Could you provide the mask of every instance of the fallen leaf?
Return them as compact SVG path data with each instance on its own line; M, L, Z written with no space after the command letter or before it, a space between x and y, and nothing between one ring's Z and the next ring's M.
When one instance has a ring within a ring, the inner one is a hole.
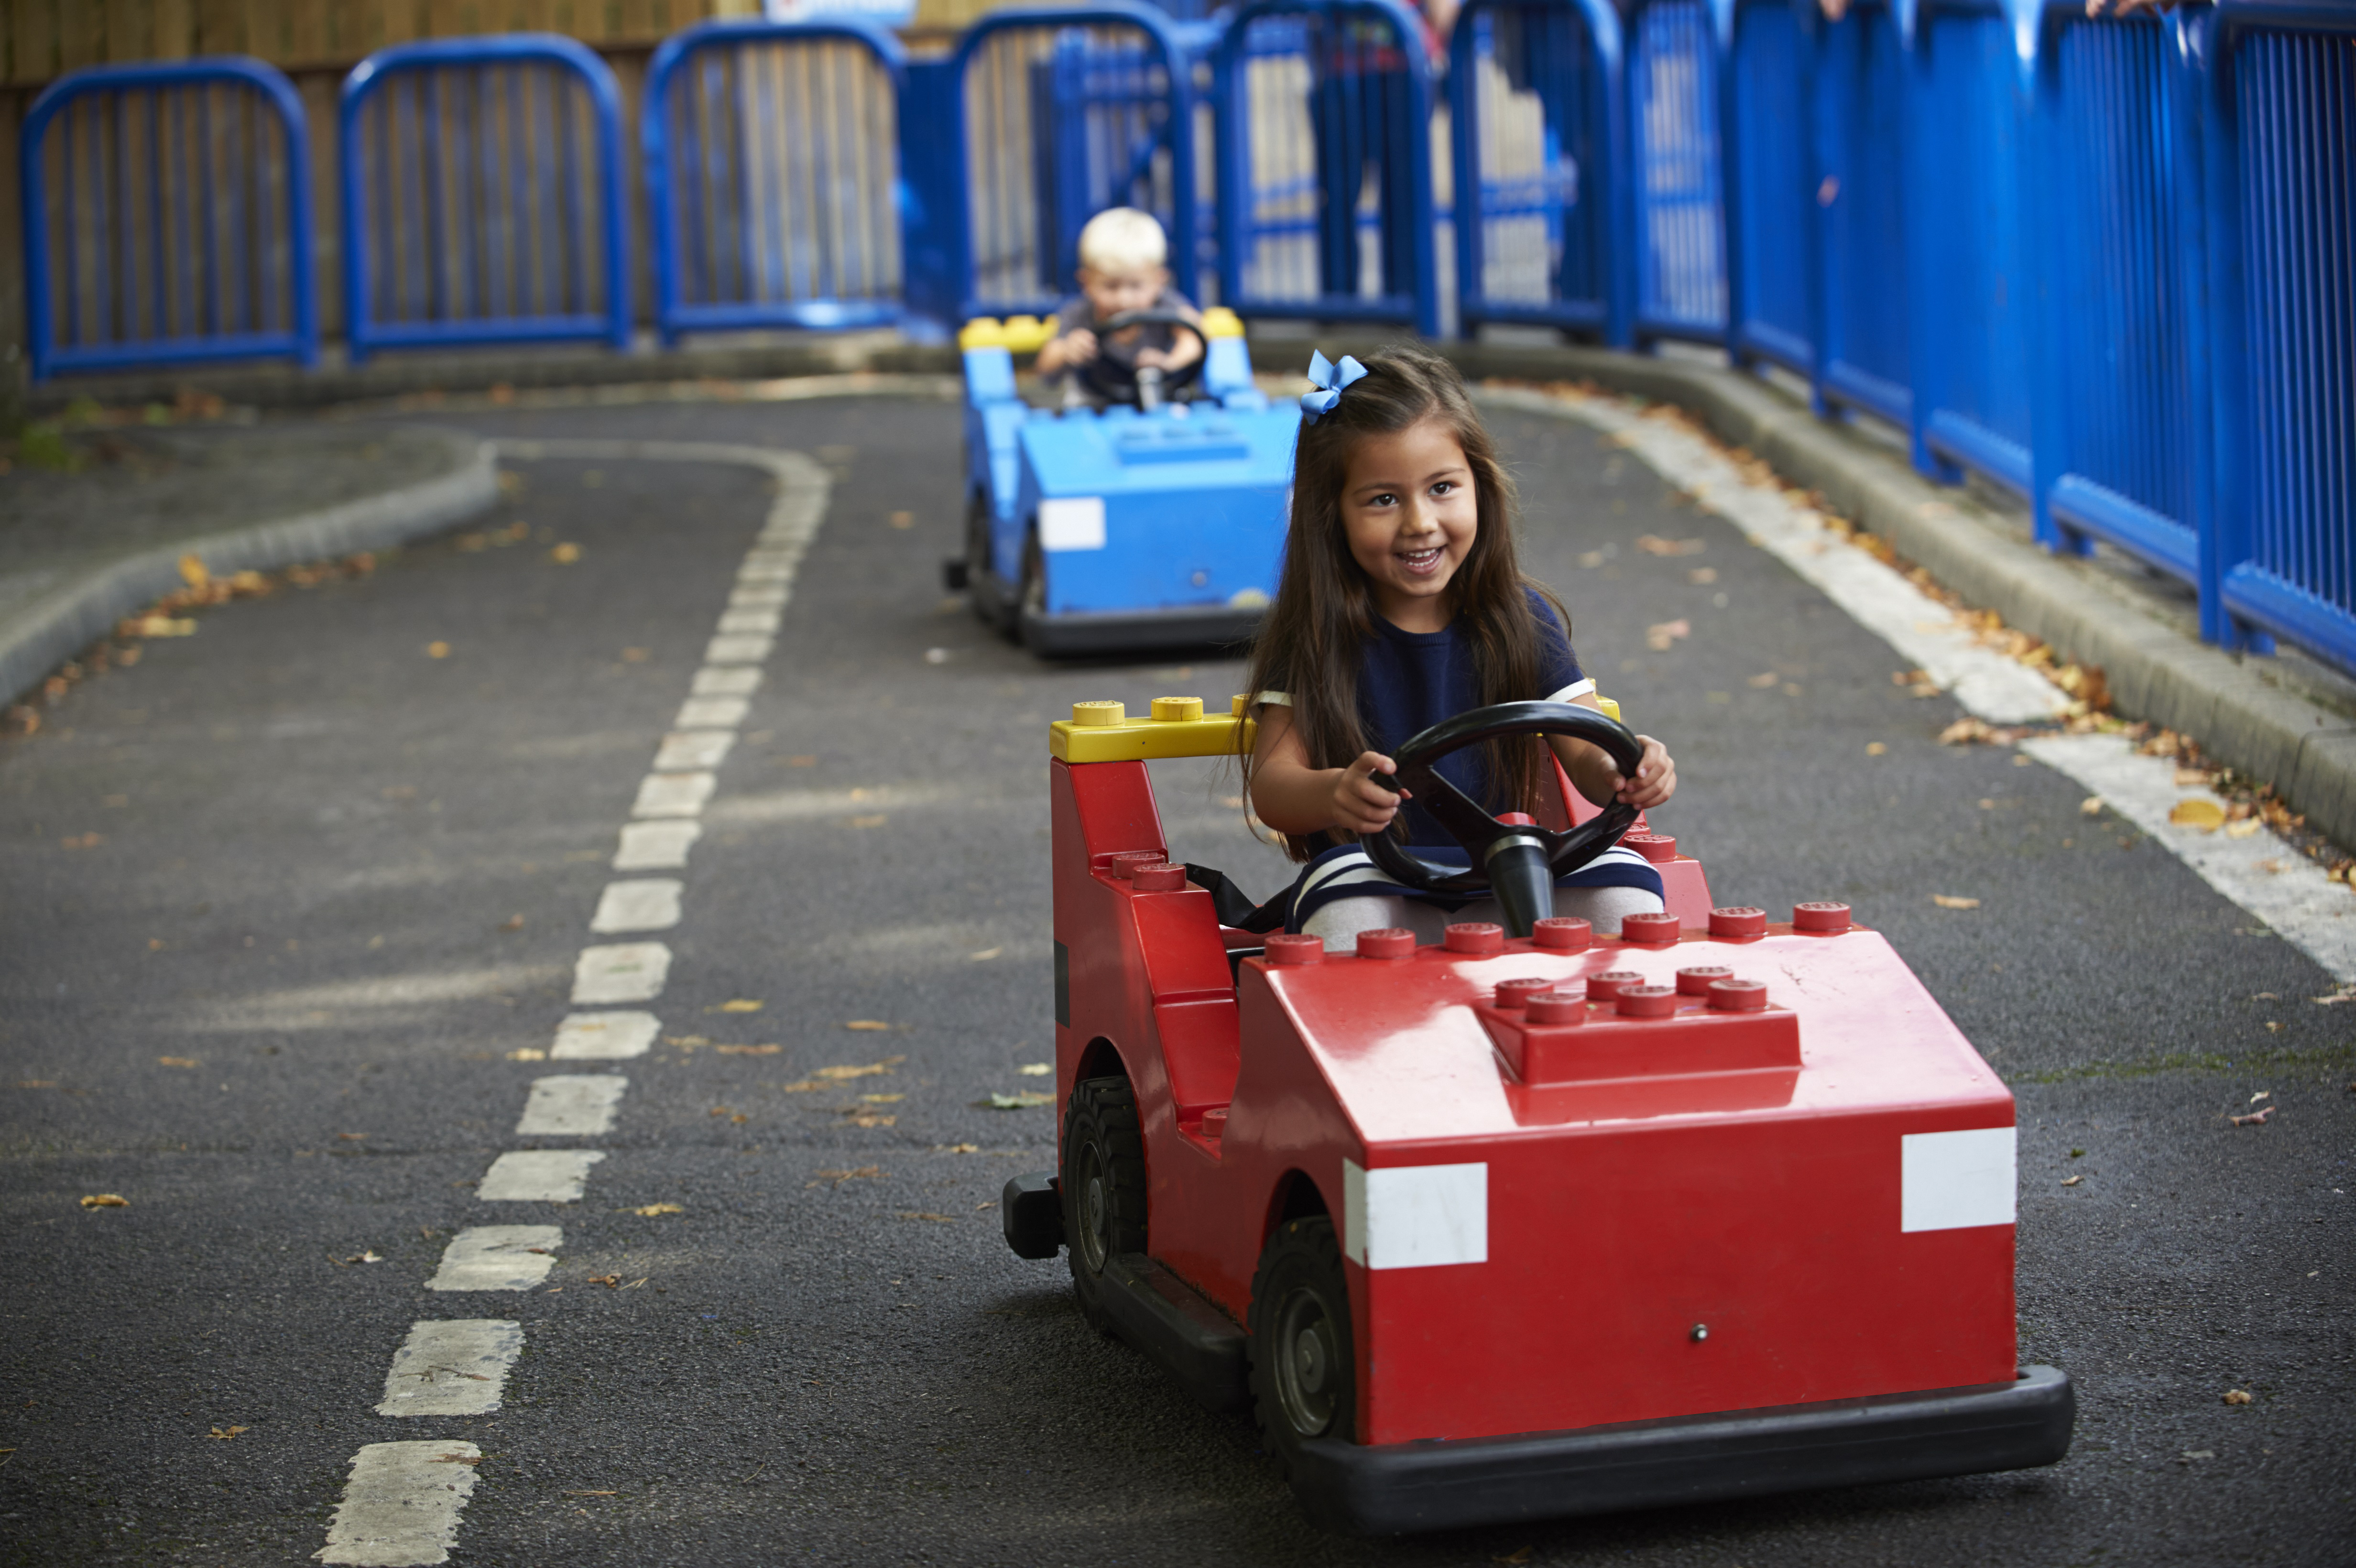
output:
M1667 651L1676 640L1690 635L1690 624L1686 619L1651 624L1646 629L1645 635L1648 647L1655 651Z
M691 1051L695 1048L712 1044L708 1038L699 1035L663 1036L665 1043Z
M609 1288L618 1288L622 1283L621 1277L616 1273L604 1275L589 1277L585 1282L589 1284L603 1285Z
M215 1424L207 1435L211 1438L222 1440L233 1440L235 1436L251 1429L244 1425L233 1425L225 1429Z
M2082 815L2090 817L2098 816L2104 808L2105 804L2104 797L2097 795L2090 795L2082 802L2079 809Z
M886 1074L906 1060L905 1054L865 1065L837 1065L818 1069L815 1077L836 1082L867 1076Z
M972 962L981 962L992 960L1001 955L1003 952L1003 947L992 947L969 954L969 960Z
M156 1059L159 1064L178 1069L194 1069L199 1065L198 1059L173 1056L162 1056Z
M859 1031L886 1031L892 1027L887 1021L870 1019L853 1019L845 1021L844 1027L849 1029Z
M941 1222L954 1222L952 1216L928 1211L899 1211L899 1217L905 1220Z
M853 1109L843 1112L844 1118L851 1125L868 1129L894 1126L896 1123L896 1116Z
M2260 1100L2271 1098L2271 1091L2258 1091L2251 1096L2249 1103L2254 1104Z
M659 1202L636 1208L631 1211L642 1217L651 1217L669 1214L684 1213L682 1206L674 1203Z
M1966 716L1954 721L1942 730L1936 740L1940 745L1965 744L1987 739L1991 733L1990 728L1985 721L1975 717Z
M364 1133L352 1133L347 1132L337 1135L339 1139L346 1141L359 1141L364 1140L369 1136Z
M889 525L897 529L907 529L914 526L914 514L909 511L893 511L889 516Z
M2177 787L2206 787L2211 783L2212 775L2201 768L2178 766L2174 772L2174 783Z
M858 830L884 826L888 820L888 816L884 814L876 814L851 817L846 820L846 826Z
M510 1061L542 1061L547 1059L547 1051L537 1048L521 1048L506 1052L506 1059Z
M729 1107L722 1106L712 1108L709 1113L710 1116L718 1117L728 1116L731 1113Z
M1748 678L1746 684L1753 688L1760 689L1768 689L1775 686L1780 678L1779 673L1772 671L1765 671Z
M2332 995L2310 998L2318 1005L2337 1005L2356 1000L2356 989L2340 991Z
M83 1208L129 1207L129 1200L119 1195L111 1193L102 1193L83 1196L79 1201Z
M723 1013L750 1013L761 1010L765 1005L764 1000L738 998L721 1003L718 1010Z
M857 1168L821 1168L816 1174L823 1181L830 1181L836 1188L847 1181L854 1179L879 1179L884 1175L879 1165L869 1165ZM813 1182L807 1185L816 1186L820 1182Z
M2081 1176L2072 1176L2062 1180L2060 1184L2065 1187L2073 1187L2080 1184L2084 1179Z
M1938 907L1954 910L1969 910L1980 907L1981 901L1976 898L1933 894L1933 901Z
M739 1113L732 1115L730 1119L733 1124L740 1125L747 1123L750 1119L747 1115Z
M512 932L523 929L526 923L524 915L518 913L511 916L498 928L502 931Z
M1691 570L1687 574L1688 581L1697 585L1708 585L1716 582L1719 575L1716 569L1704 567Z
M1024 1063L1018 1067L1018 1073L1026 1076L1044 1076L1053 1072L1055 1065L1051 1062Z
M872 1093L860 1095L860 1099L864 1103L873 1104L892 1104L903 1101L906 1096L903 1093Z
M60 847L69 849L79 849L95 848L103 842L103 836L92 830L78 836L66 837L60 840Z
M433 1457L429 1462L458 1464L472 1467L479 1464L484 1456L480 1455L448 1454Z
M2202 833L2214 832L2224 821L2224 809L2215 800L2199 797L2191 797L2179 801L2169 813L2169 820L2171 824Z
M960 1143L943 1147L938 1151L955 1154L973 1154L980 1152L980 1146L970 1143Z
M568 542L558 543L549 552L550 560L556 564L572 564L577 562L581 557L581 549L577 543Z
M1534 1548L1526 1545L1509 1554L1493 1557L1492 1562L1499 1564L1515 1565L1526 1564L1532 1561L1534 1554Z
M813 754L789 756L785 759L786 766L806 768L817 766L818 757Z
M192 552L180 557L177 565L179 573L187 586L193 589L202 589L208 586L210 581L209 570L200 559Z
M2265 1125L2279 1107L2276 1105L2268 1105L2258 1111L2248 1115L2231 1115L2228 1120L2235 1126Z
M2261 820L2254 816L2229 822L2224 828L2225 835L2230 838L2240 839L2254 836L2262 826Z
M1009 1093L993 1092L989 1095L987 1104L990 1108L1003 1109L1032 1108L1053 1104L1053 1095L1032 1092L1019 1092Z
M147 614L135 622L135 635L150 638L180 637L195 635L198 624L193 618L175 618L160 614Z
M2254 1397L2249 1392L2237 1388L2226 1390L2222 1396L2222 1403L2229 1405L2246 1405L2254 1403Z
M1659 557L1676 557L1701 553L1707 548L1703 539L1669 540L1648 533L1638 537L1634 542L1637 549L1648 554Z
M384 1261L381 1255L375 1253L372 1249L346 1258L345 1262L367 1264L380 1263Z
M774 1043L761 1044L723 1044L714 1048L718 1053L739 1055L772 1055L780 1053L781 1046Z
M2185 1463L2211 1459L2215 1457L2214 1450L2187 1450L2182 1452L2180 1461Z
M1889 749L1886 743L1879 741L1869 742L1866 748L1867 754L1870 756L1880 756L1886 754Z
M446 658L451 651L451 645L445 641L437 640L428 643L424 650L428 656L437 660Z

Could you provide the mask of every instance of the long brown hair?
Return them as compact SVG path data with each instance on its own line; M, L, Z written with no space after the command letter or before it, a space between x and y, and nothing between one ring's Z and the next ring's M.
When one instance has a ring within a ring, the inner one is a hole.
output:
M1540 631L1529 600L1535 589L1568 632L1569 620L1554 596L1519 570L1513 528L1515 495L1459 372L1449 361L1419 345L1399 343L1362 357L1367 374L1349 386L1333 409L1301 428L1297 444L1290 525L1280 586L1254 642L1248 691L1284 690L1292 698L1291 719L1312 768L1344 767L1368 748L1358 702L1358 667L1366 641L1378 634L1371 586L1350 549L1341 507L1353 452L1364 437L1401 432L1430 418L1443 421L1462 449L1476 495L1476 538L1446 590L1452 624L1462 628L1474 660L1481 706L1531 697L1539 677ZM1522 737L1484 745L1487 777L1521 810L1534 808L1545 752L1539 739ZM1302 862L1332 845L1323 836L1284 836L1289 856ZM1249 792L1254 764L1248 752L1243 760L1244 788Z

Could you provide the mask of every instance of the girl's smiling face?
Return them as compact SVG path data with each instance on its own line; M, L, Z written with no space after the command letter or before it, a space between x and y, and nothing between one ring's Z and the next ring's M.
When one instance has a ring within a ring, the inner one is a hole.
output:
M1452 430L1438 418L1429 418L1395 433L1365 435L1351 453L1340 509L1352 556L1369 580L1378 613L1404 631L1429 633L1444 629L1451 616L1445 591L1477 537L1477 499L1470 466Z

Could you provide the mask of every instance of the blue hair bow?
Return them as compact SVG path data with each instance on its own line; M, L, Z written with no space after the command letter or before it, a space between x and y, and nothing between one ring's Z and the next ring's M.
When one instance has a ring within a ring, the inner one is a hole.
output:
M1300 405L1307 421L1312 423L1322 415L1335 407L1344 389L1369 373L1354 357L1344 355L1337 366L1328 361L1322 352L1314 351L1306 376L1318 389L1301 396Z

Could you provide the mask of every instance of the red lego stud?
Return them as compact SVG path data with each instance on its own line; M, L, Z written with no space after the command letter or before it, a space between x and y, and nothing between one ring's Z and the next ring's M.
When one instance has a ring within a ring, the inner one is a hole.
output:
M1415 933L1408 928L1381 928L1361 931L1356 936L1356 953L1359 957L1390 959L1412 957L1416 945Z
M1680 968L1676 973L1676 989L1681 996L1708 997L1712 982L1732 977L1732 969L1724 966L1702 965Z
M1265 955L1270 964L1280 965L1299 965L1319 963L1323 955L1323 940L1314 934L1271 933L1266 940Z
M1180 891L1187 885L1187 873L1184 865L1163 862L1153 864L1138 864L1131 870L1130 879L1138 891Z
M1682 931L1679 917L1671 912L1662 912L1632 914L1623 918L1622 933L1623 939L1630 942L1652 944L1665 944L1678 942Z
M1838 933L1847 931L1851 924L1851 907L1844 902L1829 901L1802 902L1794 906L1793 923L1796 931L1827 933Z
M1760 936L1765 933L1767 916L1762 909L1746 906L1730 906L1711 910L1709 917L1709 933L1714 938L1723 940Z
M1444 945L1448 951L1467 955L1487 955L1503 952L1504 933L1502 926L1490 923L1457 923L1449 924L1445 929Z
M1533 935L1537 946L1548 950L1574 952L1586 950L1592 944L1593 935L1590 922L1576 917L1549 917L1534 923Z
M1620 1016L1634 1018L1659 1018L1671 1016L1676 1009L1679 993L1673 986L1638 985L1621 987L1615 997L1616 1011Z
M1528 976L1500 981L1495 987L1494 1006L1501 1010L1521 1010L1534 995L1548 990L1556 984L1553 980L1541 977Z
M1130 880L1137 867L1166 864L1166 856L1160 852L1140 851L1115 852L1109 857L1106 868L1114 878Z
M1528 999L1526 1009L1528 1021L1533 1024L1548 1025L1572 1025L1585 1023L1589 1008L1587 1000L1576 987L1562 987L1535 993Z
M1633 850L1649 862L1665 862L1676 859L1676 839L1672 836L1645 833L1631 833L1623 836L1620 841L1622 846Z
M1623 987L1643 985L1646 976L1636 971L1615 970L1590 976L1586 980L1585 997L1590 1002L1609 1002L1613 1000Z
M1495 820L1503 825L1526 827L1537 827L1536 818L1527 814L1519 812L1507 812L1498 815Z
M1709 1007L1714 1009L1729 1011L1763 1011L1767 1004L1767 987L1759 980L1729 977L1716 980L1708 986L1707 995Z

